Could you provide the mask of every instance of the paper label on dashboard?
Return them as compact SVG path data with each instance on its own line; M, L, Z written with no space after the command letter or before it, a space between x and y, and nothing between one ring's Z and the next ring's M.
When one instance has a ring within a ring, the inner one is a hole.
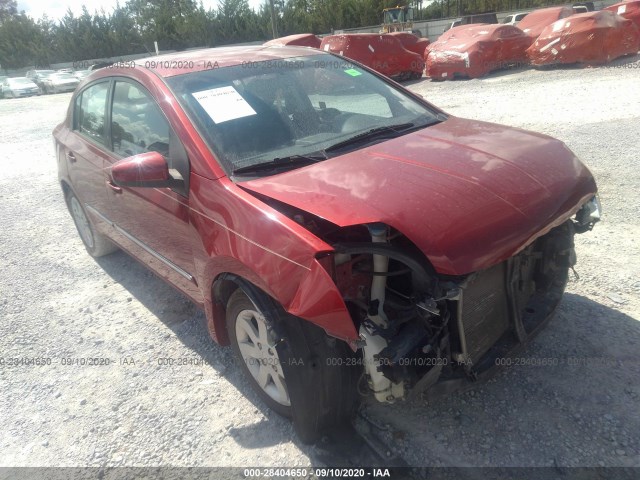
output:
M233 86L227 86L196 92L192 94L212 120L217 124L232 120L249 116L256 115L255 111L239 93Z

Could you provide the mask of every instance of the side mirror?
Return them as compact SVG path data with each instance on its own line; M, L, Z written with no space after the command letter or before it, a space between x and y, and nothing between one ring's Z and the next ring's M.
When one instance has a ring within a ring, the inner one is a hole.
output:
M125 158L115 163L112 167L111 172L114 183L119 186L126 187L149 187L153 188L168 187L173 187L182 182L171 177L166 160L159 152L151 151Z

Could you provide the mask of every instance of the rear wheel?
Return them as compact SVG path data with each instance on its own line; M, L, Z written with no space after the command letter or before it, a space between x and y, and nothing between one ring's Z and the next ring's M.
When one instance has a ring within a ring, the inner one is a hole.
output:
M352 353L344 343L328 337L322 329L287 313L271 298L252 289L252 295L258 305L253 302L242 289L237 289L230 297L227 306L227 327L232 346L252 387L270 408L282 415L293 419L294 427L300 439L306 443L313 443L326 433L349 425L357 403L356 383L358 374Z
M69 189L65 194L65 199L70 213L73 219L81 239L88 253L95 258L103 256L117 251L118 247L114 244L105 236L97 232L95 228L89 219L78 199Z

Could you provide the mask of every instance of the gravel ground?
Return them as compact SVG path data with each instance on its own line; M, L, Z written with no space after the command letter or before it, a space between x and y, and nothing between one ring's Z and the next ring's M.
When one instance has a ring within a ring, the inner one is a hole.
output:
M204 315L183 297L122 252L96 261L87 256L65 207L57 181L50 130L64 117L70 94L0 101L1 176L0 181L0 357L6 360L0 368L0 466L290 466L318 464L327 459L320 447L303 446L295 439L291 425L262 406L232 360L231 351L212 344L200 322ZM452 114L535 130L561 138L590 168L598 181L605 219L592 232L577 238L579 280L572 280L557 315L537 339L522 353L523 364L503 369L494 379L466 392L429 402L422 400L387 407L367 402L363 413L382 428L374 429L389 451L415 466L640 466L640 356L638 349L640 338L640 164L638 142L640 124L639 58L617 61L618 68L511 71L477 80L435 83L424 80L410 83L409 87ZM51 359L51 365L9 365L11 357ZM76 365L66 359L109 358L110 365ZM159 365L163 358L185 359L185 365ZM534 366L545 358L558 365Z

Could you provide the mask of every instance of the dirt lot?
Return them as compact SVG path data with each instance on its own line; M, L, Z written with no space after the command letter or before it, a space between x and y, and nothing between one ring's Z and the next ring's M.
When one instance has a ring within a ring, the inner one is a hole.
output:
M199 322L203 314L123 252L95 261L87 255L66 210L57 181L50 131L64 117L70 94L0 101L1 150L0 200L0 362L0 466L246 466L289 466L331 463L320 447L303 446L293 436L291 424L264 408L232 361L231 350L213 345ZM417 466L640 466L640 254L640 87L640 59L617 61L618 68L502 72L482 80L443 83L413 82L409 87L452 114L535 130L561 138L590 168L598 181L605 218L592 232L577 238L579 280L572 280L559 310L549 326L522 355L522 361L471 391L430 402L422 400L390 406L367 404L363 413L380 426L376 433L386 442L389 453ZM10 365L12 358L52 359L50 365ZM78 365L69 359L107 358L111 365ZM161 366L164 358L184 358L186 365ZM547 358L557 365L537 365Z

